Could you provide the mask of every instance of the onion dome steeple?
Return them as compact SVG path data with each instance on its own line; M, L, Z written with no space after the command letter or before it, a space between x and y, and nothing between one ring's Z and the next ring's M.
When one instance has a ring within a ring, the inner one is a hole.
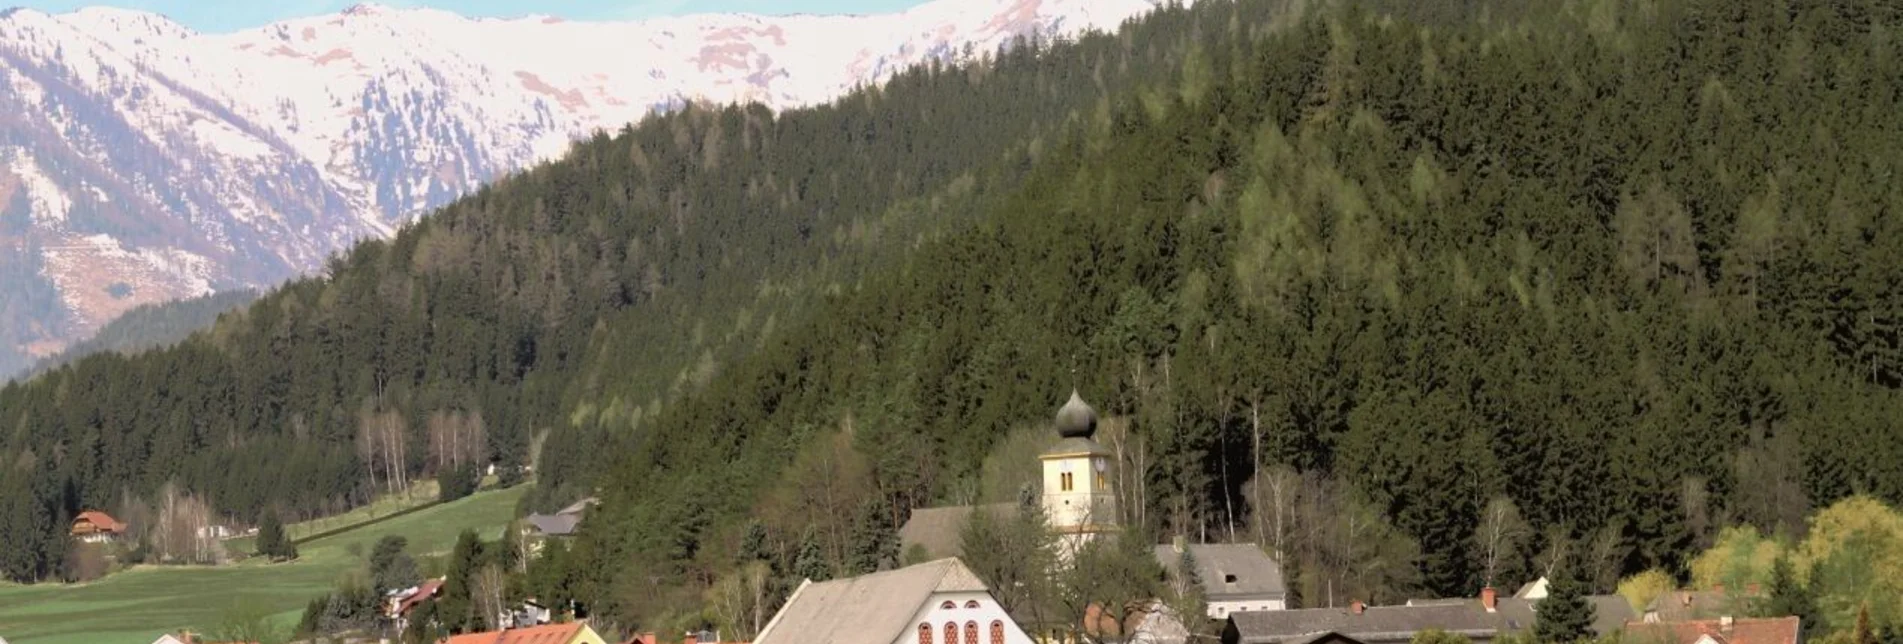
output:
M1095 410L1083 400L1074 389L1070 399L1058 412L1055 418L1055 426L1061 437L1090 439L1096 430L1097 418Z

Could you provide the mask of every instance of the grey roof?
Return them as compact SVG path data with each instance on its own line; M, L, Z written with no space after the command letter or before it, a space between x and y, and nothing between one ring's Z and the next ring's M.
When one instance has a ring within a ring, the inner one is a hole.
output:
M1416 602L1412 605L1367 607L1362 614L1356 615L1346 608L1334 608L1236 612L1229 616L1229 627L1235 630L1240 642L1258 644L1292 644L1324 632L1334 632L1367 642L1392 642L1409 640L1417 631L1439 629L1477 639L1491 639L1502 632L1516 632L1532 628L1536 620L1535 602L1514 598L1499 598L1496 611L1486 611L1477 599L1453 602L1435 600ZM1587 600L1595 609L1594 631L1602 635L1619 630L1633 614L1629 605L1619 596L1592 596Z
M912 628L911 619L935 592L987 592L983 583L957 559L948 558L896 570L820 583L806 581L798 588L755 640L754 644L784 644L822 642L833 644L890 644Z
M544 536L565 536L574 534L581 519L580 515L568 514L545 515L539 514L530 514L524 520Z
M591 507L599 503L598 499L594 497L588 497L577 501L559 510L556 514L565 515L578 515L586 513Z
M1110 451L1102 445L1089 438L1072 436L1064 438L1045 451L1042 455L1061 455L1084 454L1107 456L1111 455Z
M1646 606L1645 612L1648 621L1674 622L1742 615L1750 608L1750 599L1757 595L1750 593L1734 593L1724 590L1704 591L1670 591L1663 593Z
M1253 544L1190 544L1185 546L1193 557L1205 596L1211 600L1238 598L1280 598L1286 596L1286 586L1278 563L1259 547ZM1165 569L1175 575L1182 553L1172 544L1155 546L1155 557Z
M915 544L924 547L930 557L937 558L962 556L962 531L968 522L974 510L981 508L995 518L1008 517L1018 506L1014 503L997 503L978 506L957 506L915 509L899 532L902 549L908 550Z

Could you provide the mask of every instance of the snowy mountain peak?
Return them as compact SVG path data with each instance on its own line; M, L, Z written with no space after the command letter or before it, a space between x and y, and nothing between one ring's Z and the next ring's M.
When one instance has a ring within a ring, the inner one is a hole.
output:
M124 9L88 8L57 15L18 9L0 13L0 113L19 116L0 120L0 286L0 368L53 351L136 305L233 287L266 286L320 265L324 258L360 238L378 236L500 174L561 154L577 137L637 120L653 109L694 101L721 103L756 101L778 109L823 102L927 60L997 50L1017 38L1112 28L1153 7L1153 0L937 0L898 14L863 16L702 15L619 22L566 21L544 16L474 20L443 10L359 4L339 13L291 20L226 34L201 34L160 15Z

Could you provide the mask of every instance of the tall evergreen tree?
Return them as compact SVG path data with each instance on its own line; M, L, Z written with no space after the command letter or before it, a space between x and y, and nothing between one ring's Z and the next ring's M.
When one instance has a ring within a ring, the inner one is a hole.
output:
M1591 629L1594 618L1594 608L1586 599L1587 592L1578 574L1579 565L1569 562L1558 566L1553 577L1549 578L1549 595L1535 603L1536 621L1533 633L1541 643L1564 644L1591 639L1594 635Z

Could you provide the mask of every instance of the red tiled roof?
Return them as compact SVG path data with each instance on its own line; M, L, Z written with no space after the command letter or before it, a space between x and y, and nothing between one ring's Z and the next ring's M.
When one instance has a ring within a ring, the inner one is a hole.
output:
M1651 644L1694 644L1706 635L1723 644L1796 644L1800 628L1799 617L1780 617L1782 618L1715 620L1694 620L1656 623L1632 622L1626 626L1627 640Z
M417 591L404 598L397 607L397 615L405 615L412 609L418 605L433 598L444 584L444 579L435 579L427 581L419 586Z
M74 520L75 524L83 521L89 523L99 532L114 533L124 532L126 526L103 511L89 510L79 513Z
M458 635L444 640L441 644L565 644L574 639L585 625L579 622L563 624L554 624L527 628Z

